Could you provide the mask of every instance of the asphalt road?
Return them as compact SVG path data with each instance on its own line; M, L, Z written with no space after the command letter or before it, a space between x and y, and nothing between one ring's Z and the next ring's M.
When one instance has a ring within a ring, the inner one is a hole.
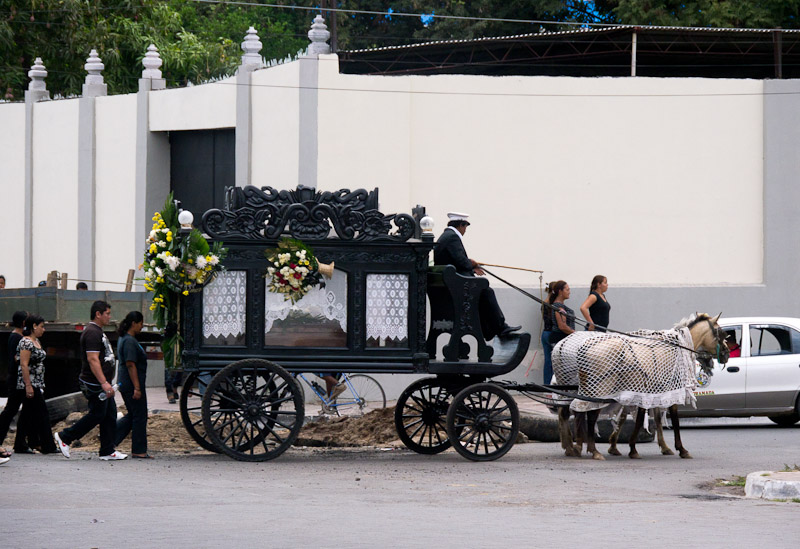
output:
M618 457L602 462L564 457L556 444L534 443L516 445L502 460L473 464L451 451L435 456L422 456L406 451L293 449L272 462L249 464L214 455L159 456L151 461L100 462L96 457L67 460L60 456L14 456L11 463L0 468L0 538L4 547L103 547L559 547L624 547L630 545L697 547L797 547L800 536L800 503L767 502L720 495L700 486L704 483L760 470L780 470L786 465L800 464L800 426L783 430L763 422L729 425L724 420L716 426L689 427L683 430L684 443L694 456L692 460L661 456L655 443L640 445L641 461Z

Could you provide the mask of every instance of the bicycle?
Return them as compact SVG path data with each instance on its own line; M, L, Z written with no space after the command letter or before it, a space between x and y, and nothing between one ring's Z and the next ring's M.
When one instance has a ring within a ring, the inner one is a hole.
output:
M386 398L384 390L378 381L370 376L362 374L349 375L345 373L340 374L341 378L340 382L345 384L345 390L334 399L329 399L325 388L315 381L309 379L302 373L296 373L293 377L301 379L312 391L321 402L322 406L322 413L334 413L340 416L356 416L363 415L373 410L386 408ZM298 383L305 401L305 390L302 383Z

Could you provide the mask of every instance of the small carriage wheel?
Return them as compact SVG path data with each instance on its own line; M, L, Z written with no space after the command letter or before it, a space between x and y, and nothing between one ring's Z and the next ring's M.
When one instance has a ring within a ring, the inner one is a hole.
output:
M304 405L301 392L294 377L277 364L262 359L247 359L228 365L215 375L208 386L202 404L203 423L209 440L224 453L240 461L264 461L276 458L294 443L303 424L304 416Z
M451 444L447 434L446 423L446 415L452 399L452 394L435 377L417 380L405 389L398 399L395 410L395 424L399 437L405 446L417 453L431 455L439 453L449 448Z
M479 383L468 387L457 394L450 405L447 415L447 433L457 452L468 459L475 461L490 461L500 458L508 452L515 442L519 431L519 414L517 404L506 390L491 383Z
M350 386L346 384L346 389L337 397L335 409L338 415L343 416L359 416L370 412L374 410L386 408L386 397L383 389L379 382L370 376L361 374L348 375L350 383L356 391L358 397L351 391Z
M188 433L199 446L208 451L219 453L221 451L207 438L202 416L201 409L202 405L201 400L207 384L207 376L212 375L208 372L198 376L198 372L191 372L187 378L183 386L180 396L180 414L182 422ZM197 389L194 386L196 381L198 385ZM195 399L190 403L189 398Z

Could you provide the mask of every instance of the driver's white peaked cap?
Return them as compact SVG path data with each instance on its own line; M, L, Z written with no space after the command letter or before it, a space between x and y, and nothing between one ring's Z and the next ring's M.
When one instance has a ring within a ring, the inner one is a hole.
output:
M469 214L457 212L450 212L446 214L448 215L447 216L450 221L467 221L468 223Z

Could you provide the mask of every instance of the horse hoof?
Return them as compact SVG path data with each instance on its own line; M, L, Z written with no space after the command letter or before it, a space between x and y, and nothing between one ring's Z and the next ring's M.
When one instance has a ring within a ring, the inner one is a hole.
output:
M680 453L680 457L684 459L693 459L693 456L687 451L683 451L681 452Z
M641 459L640 455L637 453L632 453L629 453L629 458L632 459Z
M580 452L575 450L574 447L569 446L571 447L566 448L565 451L565 456L570 457L580 457Z
M595 460L604 461L605 459L603 455L599 452L598 451L594 451L592 454L592 459Z
M671 449L667 448L661 450L662 455L674 455L674 453Z
M620 456L622 455L620 451L617 448L613 447L615 448L609 448L608 450L609 455Z

